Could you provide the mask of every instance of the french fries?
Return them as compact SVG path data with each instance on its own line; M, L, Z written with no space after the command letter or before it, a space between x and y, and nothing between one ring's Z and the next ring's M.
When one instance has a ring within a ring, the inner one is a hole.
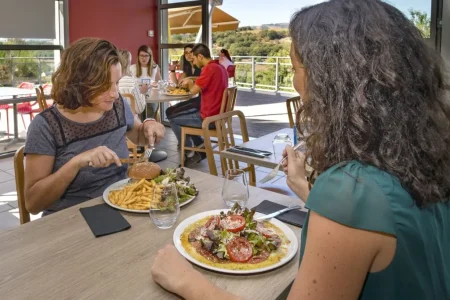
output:
M171 95L188 95L189 93L188 91L184 89L177 88L173 90L168 90L167 93Z
M161 200L162 185L157 185L153 180L149 181L142 179L138 182L127 185L120 190L116 190L110 191L108 196L110 201L115 205L125 208L129 209L140 210L148 210L152 207L156 207Z

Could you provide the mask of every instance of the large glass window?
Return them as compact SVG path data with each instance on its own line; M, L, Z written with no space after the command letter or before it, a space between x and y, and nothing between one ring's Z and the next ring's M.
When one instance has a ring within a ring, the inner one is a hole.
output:
M64 35L64 13L65 1L57 0L54 3L55 7L54 30L55 39L29 38L8 38L2 37L0 32L0 85L7 86L16 86L25 81L43 85L50 83L53 72L59 64L60 60L61 51L65 42Z
M160 0L158 8L159 10L159 25L160 41L159 45L161 73L164 80L169 80L169 63L174 60L179 60L183 54L183 48L185 44L198 42L207 43L209 35L209 30L203 30L209 28L208 19L209 0L203 0L192 1L184 0ZM168 105L167 103L162 103L162 118L163 122L167 122L164 112Z

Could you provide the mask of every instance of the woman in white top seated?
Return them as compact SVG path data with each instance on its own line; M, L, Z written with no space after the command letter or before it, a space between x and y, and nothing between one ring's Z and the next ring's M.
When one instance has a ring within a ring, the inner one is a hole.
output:
M130 68L131 64L131 60L132 56L130 52L126 50L119 50L121 55L122 63L122 72L123 76L119 81L119 91L122 95L127 94L132 94L135 99L135 112L138 116L145 110L146 104L145 94L147 93L150 87L146 84L144 84L139 87L137 79L131 72ZM130 101L129 99L126 100Z
M227 70L230 65L234 65L234 64L228 51L229 50L223 49L220 50L219 59L219 63L226 68Z
M152 51L147 45L141 45L138 50L138 57L137 64L133 64L130 68L131 72L138 80L142 84L154 82L161 80L161 76L159 67L154 61ZM147 112L147 117L154 118L157 110L157 103L153 103L149 105L152 108L152 112Z

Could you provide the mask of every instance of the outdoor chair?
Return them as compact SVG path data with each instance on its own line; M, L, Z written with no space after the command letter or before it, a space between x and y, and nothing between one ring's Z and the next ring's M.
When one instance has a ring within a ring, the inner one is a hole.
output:
M295 97L293 97L286 100L287 111L289 120L290 128L293 128L295 125L295 118L296 112L300 109L301 105L301 97L299 96Z
M185 151L187 150L201 152L206 153L205 148L191 147L186 147L185 145L186 135L204 136L204 132L203 128L191 127L185 126L181 126L181 166L184 167L185 159ZM227 87L224 92L222 99L221 108L219 114L225 113L233 110L235 105L237 94L237 87ZM216 129L209 128L209 135L213 137L217 137L217 133Z
M24 175L25 171L24 164L24 145L16 151L14 158L14 162L15 178L17 195L18 205L20 220L20 224L24 224L30 222L30 213L26 210L24 191Z

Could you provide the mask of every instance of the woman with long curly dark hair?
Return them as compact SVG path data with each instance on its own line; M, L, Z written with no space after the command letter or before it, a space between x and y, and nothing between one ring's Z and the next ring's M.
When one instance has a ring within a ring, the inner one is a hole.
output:
M301 94L304 104L298 118L300 132L308 132L306 139L307 151L304 155L287 148L288 162L285 166L288 184L299 197L306 200L309 211L302 233L300 270L289 292L289 299L450 299L450 174L450 123L448 91L441 68L443 64L439 56L427 47L418 30L402 13L387 3L377 0L333 0L304 9L293 16L290 25L292 41L291 54L294 70L294 87ZM168 289L188 299L200 299L205 295L213 295L214 299L229 299L233 297L209 283L180 258L174 249L168 245L158 256L152 270L154 279ZM304 167L305 159L319 174L309 192ZM183 277L197 285L195 290L183 283Z

